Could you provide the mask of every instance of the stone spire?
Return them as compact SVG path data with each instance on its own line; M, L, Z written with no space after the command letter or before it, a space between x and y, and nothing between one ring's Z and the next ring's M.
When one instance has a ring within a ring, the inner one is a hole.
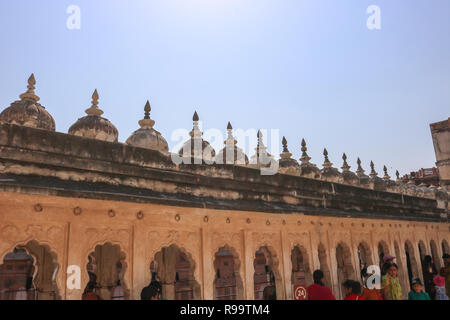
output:
M361 161L359 157L357 159L357 163L358 167L356 171L356 172L358 175L362 175L366 172L365 171L362 167L361 165Z
M396 170L396 180L397 182L401 182L400 175L398 170Z
M237 142L233 136L233 130L232 126L230 122L228 122L227 129L227 138L224 144L228 146L233 146L238 143Z
M151 108L150 102L147 99L147 101L144 108L144 117L143 119L139 121L139 126L140 124L141 128L145 127L149 127L151 128L154 126L155 122L155 121L150 118L150 114Z
M263 135L261 131L262 130L258 130L257 135L258 142L257 143L257 150L256 150L258 155L262 153L266 153L267 148L264 144L263 139Z
M283 152L280 154L280 158L278 162L279 164L279 172L282 173L296 175L300 175L301 171L298 162L294 159L292 157L292 153L289 152L287 139L283 136L282 142L283 148Z
M343 164L341 168L343 172L347 172L349 171L351 167L348 165L347 161L347 157L345 153L344 152L342 157L343 161Z
M283 147L283 151L280 155L281 158L286 159L291 158L292 155L293 154L289 152L286 138L283 135L282 143Z
M41 99L35 93L35 88L36 82L35 77L33 72L29 78L28 77L28 82L27 91L19 96L21 100L29 100L35 102L39 101Z
M384 173L383 179L387 181L389 181L391 177L389 176L387 171L387 167L384 165L383 169Z
M307 151L306 143L304 139L302 139L301 146L302 146L301 151L302 151L302 155L300 159L302 164L308 164L311 159L311 157L309 157L306 151Z
M202 132L200 131L198 123L199 121L199 117L196 111L195 110L193 117L193 128L191 132L190 131L190 136L195 138L199 138L202 136Z
M266 166L270 166L270 162L273 160L273 156L271 155L267 152L267 148L264 144L263 139L263 135L261 131L262 130L258 130L257 135L257 146L255 149L255 153L250 159L250 164L252 165L256 165L257 167Z
M248 158L241 148L237 147L237 141L233 135L233 128L230 122L228 122L227 127L227 138L224 142L225 146L222 150L220 150L215 159L217 164L226 164L245 165L249 162Z
M328 156L328 152L326 148L324 148L323 154L325 159L324 160L323 166L324 168L331 167L332 165L332 164L329 160Z
M104 112L98 107L99 101L98 103L99 97L97 90L98 89L95 89L92 95L92 103L91 107L85 110L85 113L90 116L101 116Z
M372 172L368 175L371 177L377 177L378 175L379 174L375 171L374 167L374 164L372 160L370 163L371 171Z

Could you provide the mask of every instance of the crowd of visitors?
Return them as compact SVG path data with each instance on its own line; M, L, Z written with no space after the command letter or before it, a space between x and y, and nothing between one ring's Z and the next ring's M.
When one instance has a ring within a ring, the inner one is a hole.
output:
M398 275L399 269L396 263L394 263L395 257L387 254L383 259L383 264L381 270L381 288L377 289L376 287L369 284L369 279L371 275L367 273L367 267L361 270L363 285L357 281L349 279L342 283L344 296L343 300L403 300L403 294L402 289ZM408 300L449 300L450 292L450 254L444 254L443 258L445 266L438 273L432 260L431 256L425 256L423 266L424 285L419 277L411 279L411 290L408 294ZM336 300L331 290L324 283L324 273L320 270L316 270L313 274L314 283L307 288L308 300Z

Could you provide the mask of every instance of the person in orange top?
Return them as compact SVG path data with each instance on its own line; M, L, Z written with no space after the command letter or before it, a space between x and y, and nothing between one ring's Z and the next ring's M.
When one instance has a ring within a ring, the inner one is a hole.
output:
M360 297L361 290L361 286L359 282L352 280L346 280L343 284L345 291L346 296L343 300L365 300L365 298L361 296Z
M367 281L370 276L367 272L367 268L365 268L361 270L361 274L363 278L364 287L362 295L365 299L366 300L384 300L383 297L381 290L374 287L370 290L367 286Z
M85 291L83 295L82 296L82 300L102 300L95 292L95 287L96 289L95 283L91 282L89 282Z

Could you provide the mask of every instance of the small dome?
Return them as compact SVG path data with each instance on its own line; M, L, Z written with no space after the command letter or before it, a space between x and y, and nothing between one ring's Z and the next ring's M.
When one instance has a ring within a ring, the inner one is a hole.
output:
M333 163L331 163L328 157L328 152L326 148L325 148L323 153L324 155L325 160L323 164L323 168L321 171L321 179L328 181L335 182L339 182L342 180L342 176L338 170L339 169L332 167Z
M183 160L201 159L212 162L215 158L215 151L210 144L210 143L202 138L202 133L199 128L198 124L199 118L197 112L195 112L193 118L193 129L190 133L191 138L184 143L182 147L178 152L179 156L183 158Z
M51 131L55 131L55 122L51 115L44 109L46 108L37 102L41 99L34 92L36 82L33 73L28 80L28 91L20 95L20 100L14 102L0 114L0 122L2 122L42 129Z
M107 119L102 117L103 111L98 108L98 100L99 98L97 90L95 90L92 96L92 106L85 111L87 116L78 119L77 122L70 127L68 132L70 134L87 138L96 139L111 142L118 142L118 131L114 125Z
M138 124L142 127L137 130L127 139L126 143L132 146L150 149L157 150L163 152L168 152L168 143L158 131L153 128L155 122L150 117L151 106L148 100L144 109L145 113L144 119L140 120Z
M341 168L343 170L342 171L341 175L344 183L352 185L359 185L360 182L358 177L355 173L350 171L350 167L347 162L347 157L345 153L344 152L342 158L344 162Z
M228 122L227 131L228 133L227 140L224 141L225 147L219 151L214 161L218 164L226 164L243 165L247 165L249 162L248 158L241 148L237 147L237 142L233 136L232 131L233 130L230 122Z

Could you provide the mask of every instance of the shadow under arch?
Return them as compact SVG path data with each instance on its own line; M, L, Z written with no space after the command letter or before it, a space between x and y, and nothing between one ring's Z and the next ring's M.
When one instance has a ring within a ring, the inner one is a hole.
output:
M450 254L450 248L448 243L447 240L443 239L441 243L442 251L443 254Z
M84 287L83 295L87 293L89 284L93 283L96 290L96 294L104 300L126 300L130 299L130 291L127 283L125 280L125 275L128 269L127 256L120 244L112 241L105 241L94 244L89 250L84 264L88 277L88 282Z
M406 239L404 248L406 256L407 267L408 273L409 286L411 287L411 283L412 279L419 276L417 261L415 255L414 251L414 247L411 242L411 241L407 240Z
M435 241L432 239L431 238L430 243L431 255L433 259L435 265L438 271L441 267L442 266L440 257L438 252L438 248Z
M282 299L283 296L281 275L279 271L279 261L276 252L272 246L263 245L256 250L254 257L254 296L254 300L271 300Z
M366 241L361 241L358 245L358 257L360 265L360 270L373 264L371 248L370 247Z
M383 259L386 255L390 254L388 245L384 240L380 240L378 243L377 249L378 251L378 256L380 269L384 268L383 267L384 262Z
M291 283L293 286L298 284L306 286L306 287L312 284L313 282L312 274L310 266L308 254L306 248L299 244L295 244L291 251L291 264L292 268L291 277Z
M56 252L52 250L50 245L36 240L28 240L14 245L5 252L1 260L3 263L0 267L0 300L60 300L61 298L57 282L57 277L60 267L58 261ZM23 252L21 257L16 254ZM28 265L23 263L28 259ZM18 275L22 279L17 279Z
M321 243L320 243L318 247L318 255L319 259L320 269L324 274L324 283L327 287L332 288L331 273L329 267L327 258L327 254L325 246Z
M423 265L424 259L427 254L426 246L423 240L419 240L418 245L419 252L420 256L420 260Z
M356 276L352 261L352 256L350 248L345 242L342 241L337 244L336 249L337 272L338 282L338 286L341 298L343 299L345 295L342 284L347 280L356 280Z
M244 287L240 272L241 263L237 252L233 246L225 245L216 250L214 257L214 266L215 274L213 296L214 300L244 300Z
M201 289L199 284L195 278L195 272L196 264L190 252L176 244L171 244L166 246L163 246L156 251L149 265L151 271L155 276L155 280L161 282L162 288L162 298L170 300L201 300Z

